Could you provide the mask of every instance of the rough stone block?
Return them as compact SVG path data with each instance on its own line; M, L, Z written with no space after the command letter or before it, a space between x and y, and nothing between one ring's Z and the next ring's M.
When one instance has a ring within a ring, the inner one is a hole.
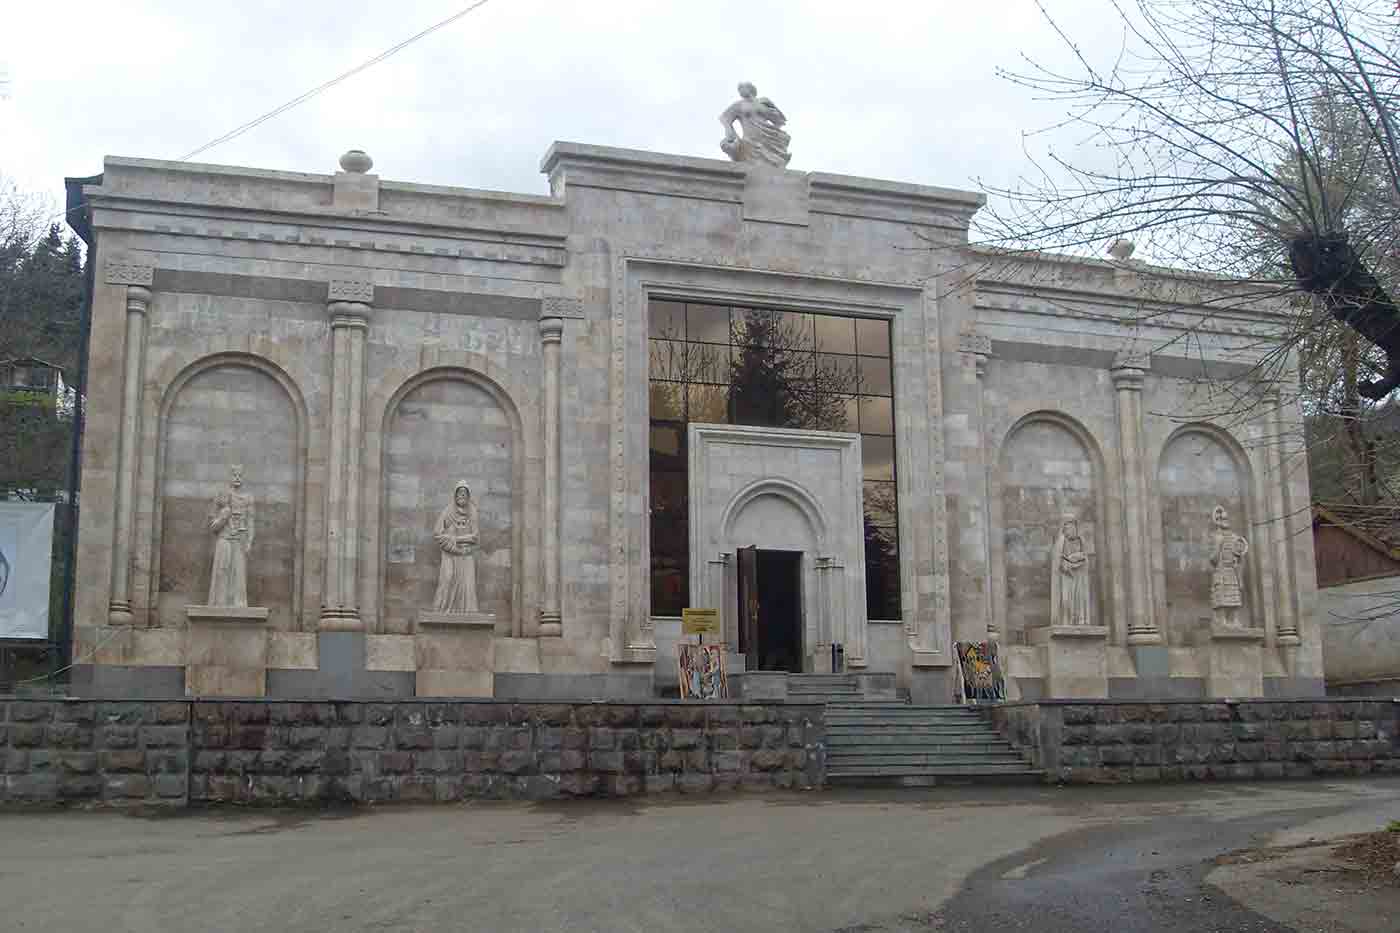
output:
M701 731L690 729L672 729L670 739L670 747L674 749L691 749L699 747L702 743L703 737Z
M44 746L45 734L45 726L35 723L27 723L23 724L12 724L9 728L9 743L14 748L38 748Z

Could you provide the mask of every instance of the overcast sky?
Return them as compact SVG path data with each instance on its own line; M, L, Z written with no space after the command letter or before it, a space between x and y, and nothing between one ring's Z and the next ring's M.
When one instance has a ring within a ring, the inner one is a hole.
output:
M736 97L735 83L750 80L788 114L793 167L963 188L1006 182L1027 168L1022 133L1055 123L1062 110L995 76L997 67L1019 67L1022 55L1063 62L1065 54L1031 0L848 0L841 2L738 0L491 0L485 6L316 98L200 156L197 161L330 173L346 148L365 148L385 179L547 194L538 159L555 139L720 158L718 113ZM96 174L105 155L174 159L465 7L469 0L234 0L160 0L4 2L0 23L0 173L61 203L63 176ZM1105 0L1044 0L1062 24L1085 47L1105 52L1118 45Z

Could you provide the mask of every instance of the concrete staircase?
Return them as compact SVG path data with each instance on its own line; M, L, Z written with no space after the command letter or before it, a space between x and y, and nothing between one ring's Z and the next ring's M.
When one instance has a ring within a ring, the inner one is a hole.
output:
M832 690L826 708L827 738L827 779L832 786L928 786L945 783L1036 782L1043 777L1016 748L999 735L983 712L970 706L914 706L893 701L865 700Z
M859 703L865 698L860 681L855 675L845 674L790 674L787 679L787 698L789 702L800 703Z

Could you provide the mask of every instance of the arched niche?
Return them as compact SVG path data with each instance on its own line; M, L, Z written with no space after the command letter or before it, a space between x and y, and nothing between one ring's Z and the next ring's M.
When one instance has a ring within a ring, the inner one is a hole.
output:
M261 357L243 353L223 353L197 360L172 380L162 400L158 418L158 456L156 470L155 560L151 569L159 620L164 624L182 624L186 606L206 603L214 540L208 529L209 510L214 497L226 488L232 466L240 463L245 469L244 488L255 500L255 534L247 565L249 604L270 609L269 624L277 629L297 629L301 609L306 431L305 407L297 387L281 368Z
M383 429L381 516L382 568L380 630L387 633L411 632L417 612L433 607L441 556L432 538L433 527L459 479L469 484L479 512L480 544L476 562L479 610L496 614L498 632L510 634L520 598L521 524L520 480L520 418L505 391L487 377L469 370L445 368L426 372L406 383L387 408Z
M1091 610L1094 624L1109 625L1109 583L1103 461L1093 436L1076 420L1055 412L1037 412L1020 419L1009 431L999 450L991 491L993 585L996 619L1008 643L1027 643L1032 629L1051 624L1052 551L1064 514L1074 514L1078 520L1081 533L1091 552Z
M1213 508L1222 504L1229 512L1233 529L1250 540L1252 550L1245 560L1244 603L1236 618L1245 625L1259 625L1262 618L1257 562L1268 546L1253 535L1250 471L1246 454L1233 438L1214 426L1192 424L1176 429L1162 449L1156 475L1156 498L1159 509L1163 626L1169 645L1208 644L1212 612L1210 594L1211 567L1209 563Z

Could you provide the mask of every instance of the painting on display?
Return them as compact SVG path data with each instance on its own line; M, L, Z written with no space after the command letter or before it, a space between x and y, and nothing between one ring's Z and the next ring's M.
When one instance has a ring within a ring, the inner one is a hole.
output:
M49 635L49 612L53 527L55 509L53 503L0 502L0 639L46 639Z
M996 642L959 642L954 646L958 655L962 702L994 702L1006 700L1006 689Z
M702 645L682 644L677 646L677 654L681 699L718 699L727 697L727 681L724 660L724 645Z

